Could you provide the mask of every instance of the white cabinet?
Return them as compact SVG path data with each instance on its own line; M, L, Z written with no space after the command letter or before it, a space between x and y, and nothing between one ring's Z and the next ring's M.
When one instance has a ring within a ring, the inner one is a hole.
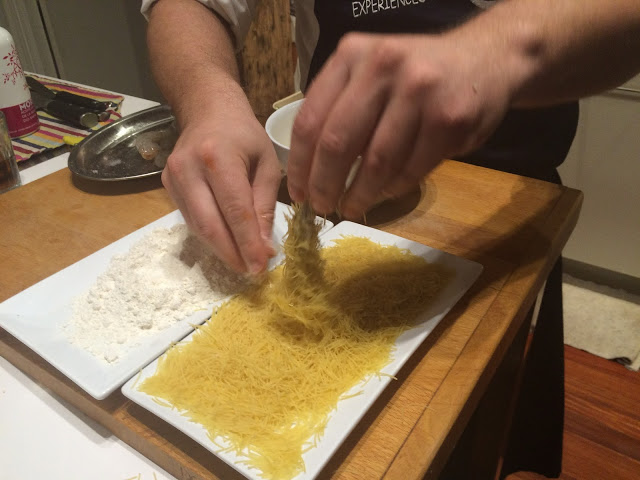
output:
M620 88L582 101L580 122L577 135L567 160L560 169L563 182L584 192L584 202L578 224L563 253L565 257L593 266L640 278L640 75Z

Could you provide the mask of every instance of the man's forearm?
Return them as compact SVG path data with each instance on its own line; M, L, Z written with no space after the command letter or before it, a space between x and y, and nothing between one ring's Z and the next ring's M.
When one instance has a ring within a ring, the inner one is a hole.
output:
M640 0L612 0L605 2L598 0L505 0L460 28L454 35L469 35L480 48L486 47L498 53L494 65L486 65L513 77L514 84L513 99L514 106L539 106L578 98L611 88L624 82L640 70Z
M242 94L242 89L239 83L238 67L230 34L223 21L213 12L198 2L191 0L159 0L151 9L147 37L153 75L164 96L176 112L179 121L183 122L206 107L208 103L219 104L229 97L235 97Z

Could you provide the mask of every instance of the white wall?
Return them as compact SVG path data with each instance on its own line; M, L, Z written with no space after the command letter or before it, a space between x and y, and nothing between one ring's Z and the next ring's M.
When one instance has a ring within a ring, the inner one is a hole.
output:
M627 91L619 89L581 101L581 117L577 135L567 160L560 170L563 181L566 185L582 190L585 196L582 212L577 226L563 253L568 258L609 270L640 278L640 75L623 86Z
M0 25L4 26L13 34L25 70L56 76L56 69L60 78L152 100L163 101L154 83L150 72L145 40L146 30L146 21L139 12L141 2L137 0L47 0L0 0Z
M0 0L0 25L6 29L12 34L23 68L28 71L37 71L48 76L56 76L56 70L52 55L48 48L41 48L37 46L47 46L48 43L44 26L40 19L38 4L36 0Z

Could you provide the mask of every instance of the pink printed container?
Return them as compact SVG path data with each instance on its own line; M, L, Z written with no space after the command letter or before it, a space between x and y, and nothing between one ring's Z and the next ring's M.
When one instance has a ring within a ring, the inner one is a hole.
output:
M38 130L39 122L36 112L12 36L5 28L0 27L0 109L5 115L10 137L15 138L28 135Z

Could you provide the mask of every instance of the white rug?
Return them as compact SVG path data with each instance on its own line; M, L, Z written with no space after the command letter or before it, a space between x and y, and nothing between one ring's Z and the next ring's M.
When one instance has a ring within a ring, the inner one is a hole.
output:
M640 370L640 296L565 275L563 286L564 318L564 336L565 344L584 350L607 359L614 359L636 371Z

